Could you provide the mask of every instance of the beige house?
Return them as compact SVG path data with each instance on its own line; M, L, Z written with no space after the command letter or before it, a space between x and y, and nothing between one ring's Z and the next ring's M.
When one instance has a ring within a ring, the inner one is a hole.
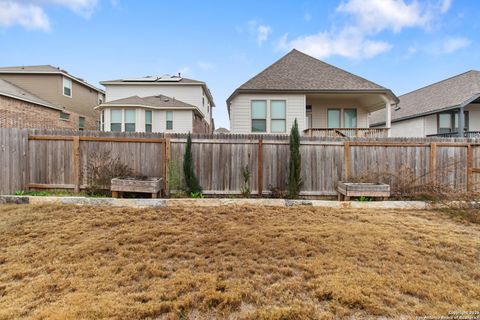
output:
M151 131L159 132L185 133L189 132L200 133L212 133L214 129L214 124L212 116L214 104L212 95L205 82L186 78L179 74L178 76L166 75L155 77L150 76L144 77L105 81L100 82L106 87L106 102L96 109L102 111L101 117L102 131L132 131L133 126L127 125L127 121L135 121L135 132L144 132L148 129L144 125L145 121L151 121ZM122 126L115 125L121 116Z
M4 123L14 123L18 127L57 128L68 128L78 130L94 130L98 129L98 114L94 109L94 107L105 100L105 96L104 91L94 86L79 78L73 76L64 70L48 65L33 66L5 67L0 68L0 78L12 86L4 85L4 88L15 86L17 92L24 91L30 97L36 97L37 102L41 101L53 108L49 108L48 116L44 113L43 119L36 119L36 125L21 116L27 111L23 110L17 114L11 103L7 103L5 100L0 104L0 108L5 115L8 109L9 117L16 117L7 119ZM54 114L50 111L56 109ZM46 123L41 125L41 120ZM38 112L32 109L33 113ZM23 107L29 108L25 104Z
M391 109L392 119L391 129L393 137L423 137L430 136L453 137L461 136L468 137L480 137L480 71L471 70L400 96L400 103ZM385 109L371 114L370 125L375 128L385 127Z
M390 124L390 106L398 103L398 98L388 89L355 75L314 58L294 49L286 55L236 89L227 100L227 105L230 118L230 129L232 133L260 133L287 134L296 118L300 129L305 135L322 136L352 136L369 137L388 136ZM368 120L368 113L384 109L389 110L385 114L384 119L387 124L386 128L370 128Z

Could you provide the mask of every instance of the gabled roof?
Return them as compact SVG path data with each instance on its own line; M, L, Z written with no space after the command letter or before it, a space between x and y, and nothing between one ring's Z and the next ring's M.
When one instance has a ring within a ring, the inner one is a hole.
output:
M149 76L128 78L112 80L107 80L99 82L104 86L109 85L199 85L203 87L212 104L213 108L215 105L214 100L212 95L206 83L205 82L196 80L174 75L165 74L161 76Z
M46 101L27 91L5 80L0 79L0 95L6 96L31 103L58 110L62 110L61 108L57 107Z
M97 91L104 94L104 91L90 84L83 79L74 76L70 74L66 71L58 67L55 67L51 65L35 65L33 66L20 66L4 67L0 67L0 73L25 74L60 74L69 78L79 83Z
M393 122L435 113L445 110L453 109L472 102L480 97L480 71L472 70L435 83L400 96L400 101L397 107L393 107L391 113ZM385 110L379 110L371 114L370 121L371 125L382 125L385 121Z
M156 95L145 97L133 96L125 98L110 101L99 105L94 109L102 109L106 107L142 107L156 109L172 109L195 110L199 109L193 105L184 102L173 98L168 97L164 95Z
M227 100L227 105L231 101L236 94L243 92L276 92L280 91L287 92L323 92L327 93L344 92L383 92L388 94L395 100L397 100L396 96L388 89L370 81L312 57L297 50L293 50L236 89Z

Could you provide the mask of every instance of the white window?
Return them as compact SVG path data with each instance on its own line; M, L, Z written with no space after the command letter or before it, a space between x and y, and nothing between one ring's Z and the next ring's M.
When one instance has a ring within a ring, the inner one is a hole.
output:
M79 130L82 131L85 129L85 117L79 116Z
M357 126L357 110L352 108L353 109L345 109L343 110L344 122L344 128L356 128Z
M271 132L276 133L282 133L286 132L286 101L284 100L272 100L271 103Z
M166 114L166 129L169 130L173 130L173 112L171 111L167 111Z
M72 83L71 79L67 78L68 77L63 77L63 95L68 97L72 97Z
M145 132L152 132L152 111L150 110L145 110Z
M342 126L340 125L341 121L340 116L341 116L340 109L328 109L327 112L327 127L330 128L339 128Z
M254 132L266 132L267 107L267 102L264 100L252 100L251 103L251 131Z
M135 132L136 109L127 109L125 111L124 109L125 115L124 117L125 121L124 125L125 131L126 132Z
M111 111L111 118L110 116L111 122L111 131L116 132L121 132L122 130L122 110L114 109L112 110Z

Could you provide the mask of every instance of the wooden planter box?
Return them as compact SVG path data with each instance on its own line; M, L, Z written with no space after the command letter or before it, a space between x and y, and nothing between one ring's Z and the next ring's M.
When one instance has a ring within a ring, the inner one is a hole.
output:
M124 192L149 193L152 195L152 198L157 198L160 191L162 191L162 178L153 177L149 177L144 179L136 178L130 178L113 178L111 181L111 185L112 197L122 197Z
M350 197L359 197L361 196L386 198L390 196L390 187L388 184L376 183L358 183L342 182L338 182L337 192L338 192L338 201L350 200Z

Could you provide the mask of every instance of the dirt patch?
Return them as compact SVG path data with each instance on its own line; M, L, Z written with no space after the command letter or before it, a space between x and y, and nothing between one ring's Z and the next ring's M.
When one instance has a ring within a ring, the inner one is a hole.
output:
M156 318L165 319L300 319L342 317L370 318L380 316L394 317L424 315L447 315L449 311L480 310L480 226L452 219L446 214L433 211L359 210L339 210L311 207L274 208L269 207L175 208L148 209L66 206L0 205L0 319L32 318L36 319L105 318L128 319Z

